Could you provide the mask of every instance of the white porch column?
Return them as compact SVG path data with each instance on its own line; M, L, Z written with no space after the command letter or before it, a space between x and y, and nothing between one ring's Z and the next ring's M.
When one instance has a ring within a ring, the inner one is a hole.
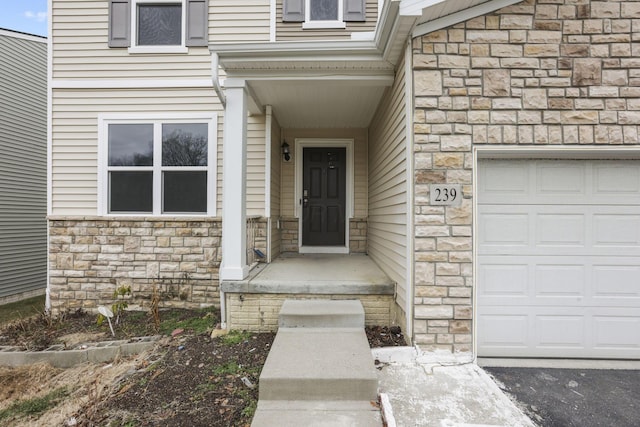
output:
M223 150L223 190L222 233L222 262L219 275L221 280L241 280L248 276L249 268L246 261L246 197L247 97L246 84L244 80L227 79L225 83L226 103L224 123Z

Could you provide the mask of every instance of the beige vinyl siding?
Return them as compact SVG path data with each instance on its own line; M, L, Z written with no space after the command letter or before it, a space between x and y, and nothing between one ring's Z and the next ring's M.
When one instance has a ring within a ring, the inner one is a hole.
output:
M211 91L199 89L103 90L65 90L57 89L53 91L52 102L53 113L52 120L52 195L51 206L53 215L97 215L98 133L98 114L105 113L131 115L142 113L218 113L217 164L217 210L221 213L222 189L222 111L219 103Z
M281 214L280 208L281 204L281 166L283 162L283 158L281 152L280 136L281 132L280 126L275 117L272 117L271 130L271 157L270 161L271 173L270 192L271 196L270 211L270 223L271 227L270 231L271 249L269 256L273 259L277 258L281 252L281 235L277 225Z
M295 217L294 193L295 173L295 138L338 139L354 139L354 218L363 218L367 216L368 179L367 164L367 133L366 129L288 129L283 131L283 138L290 145L291 155L291 161L282 164L281 190L281 216L286 217Z
M228 43L249 42L268 42L270 35L270 0L209 0L209 38L211 42L219 43L230 42Z
M17 33L14 38L9 31L0 33L0 111L0 303L25 294L43 293L46 287L47 237L47 54L47 39L25 38Z
M252 216L264 216L265 203L265 116L248 116L247 133L247 174L246 191L247 215Z
M53 79L130 79L134 78L155 79L179 79L194 78L205 79L211 77L211 63L208 47L191 47L188 54L129 54L127 48L108 48L108 1L71 1L55 0L51 11L53 43Z
M377 23L378 15L378 0L367 0L366 5L366 22L346 22L346 29L336 29L302 30L302 22L283 22L282 18L283 0L277 0L276 7L276 37L277 41L307 40L325 40L350 39L352 32L367 32L374 31Z
M407 184L406 177L407 159L406 140L405 81L404 64L398 64L398 71L394 85L388 89L372 122L369 137L369 206L368 229L368 253L390 278L397 282L397 303L406 312L411 301L406 301L407 277L406 265L407 243Z

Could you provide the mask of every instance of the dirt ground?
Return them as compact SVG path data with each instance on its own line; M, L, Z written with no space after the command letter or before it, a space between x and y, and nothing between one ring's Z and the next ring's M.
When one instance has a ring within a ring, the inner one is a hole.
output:
M19 426L250 426L258 396L258 379L275 335L271 333L233 332L216 336L215 325L219 320L215 310L205 311L173 310L161 314L163 320L159 332L164 335L153 351L101 365L87 364L64 370L55 369L45 365L36 365L19 368L0 368L0 425ZM53 320L41 315L0 327L0 345L16 345L28 350L40 350L59 342L71 348L75 343L111 339L108 326L96 324L96 317L83 312L68 313L63 319ZM126 312L116 330L117 339L157 333L147 313ZM400 327L367 327L366 331L371 347L406 345Z

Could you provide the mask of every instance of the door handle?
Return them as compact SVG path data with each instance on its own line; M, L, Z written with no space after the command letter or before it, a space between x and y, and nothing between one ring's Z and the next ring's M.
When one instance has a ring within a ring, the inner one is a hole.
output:
M308 205L308 198L304 198L303 201L303 207L307 207Z

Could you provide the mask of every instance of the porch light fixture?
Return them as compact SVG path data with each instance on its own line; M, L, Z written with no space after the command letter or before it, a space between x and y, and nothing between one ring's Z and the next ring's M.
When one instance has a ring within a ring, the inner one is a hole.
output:
M282 145L282 152L284 160L285 161L290 161L291 157L290 155L289 144L285 142Z

